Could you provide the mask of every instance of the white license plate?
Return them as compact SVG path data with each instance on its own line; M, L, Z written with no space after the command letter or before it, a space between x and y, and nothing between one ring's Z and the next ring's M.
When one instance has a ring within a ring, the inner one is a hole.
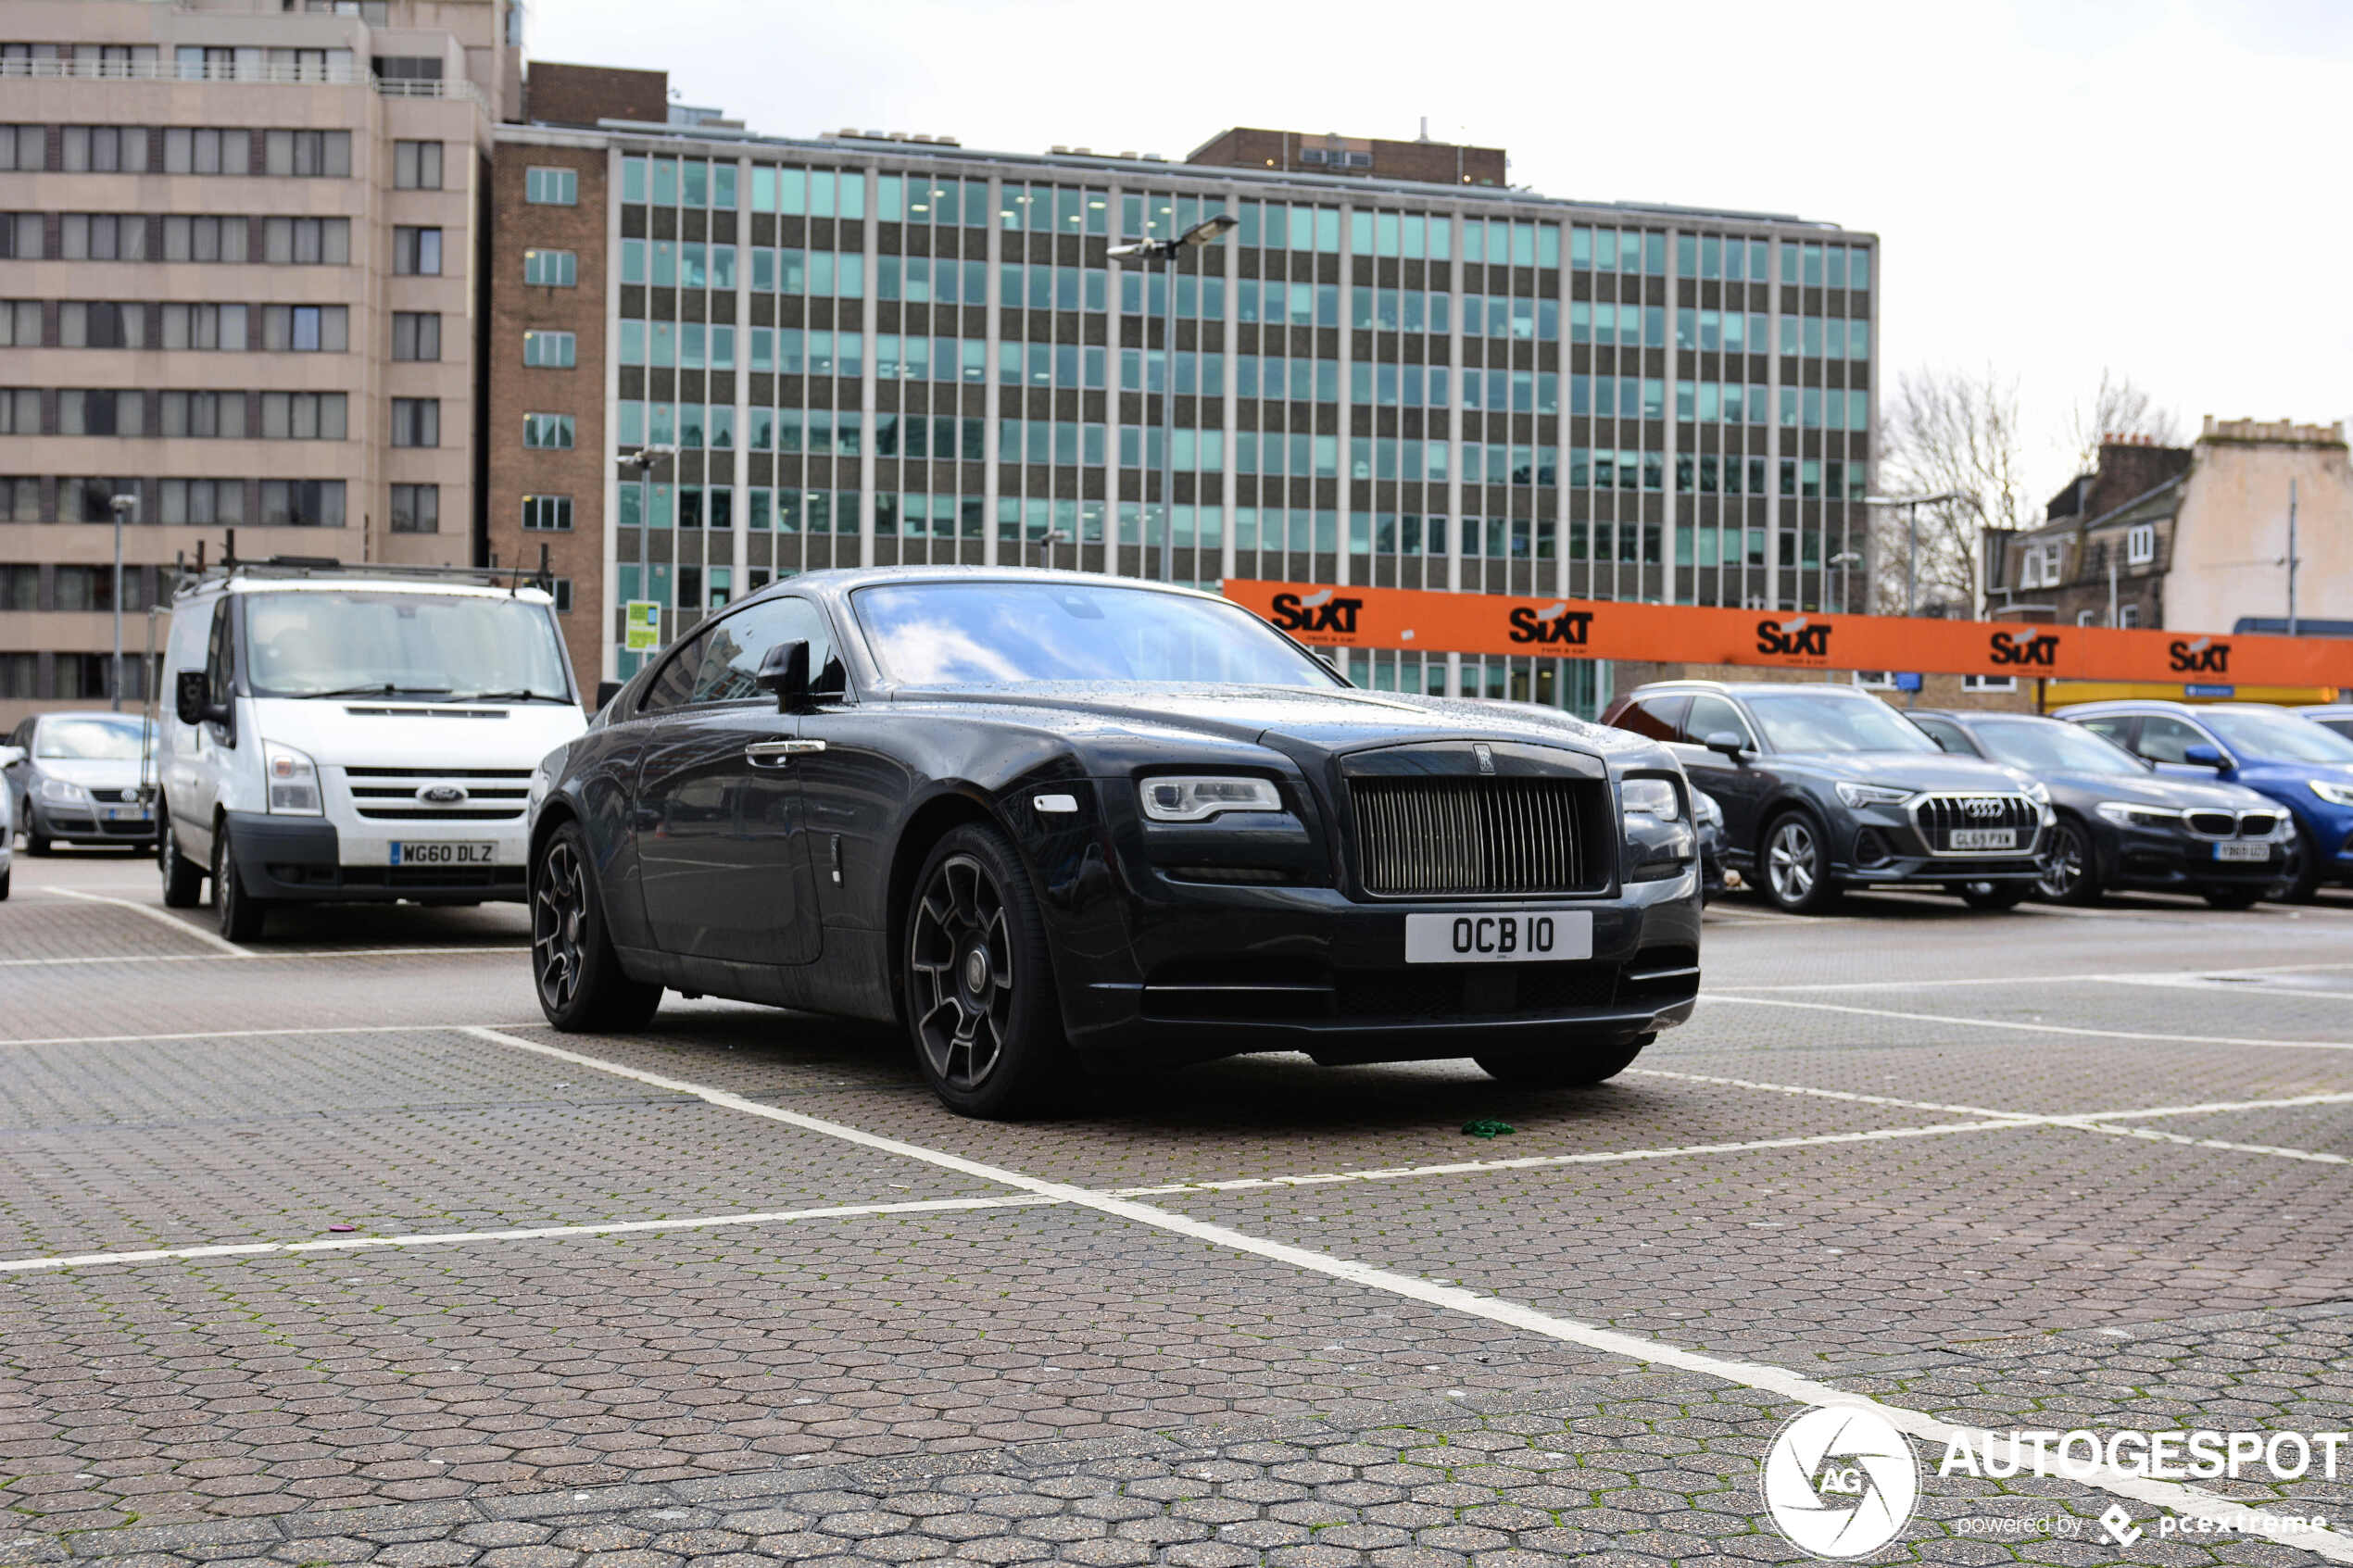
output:
M2214 845L2214 859L2226 861L2267 862L2270 858L2270 847L2262 843L2234 842L2221 842Z
M1963 828L1951 830L1948 836L1948 848L1955 850L1987 850L2012 849L2018 847L2018 829L1974 829Z
M1590 909L1549 909L1545 910L1456 914L1410 914L1406 916L1406 961L1410 963L1477 963L1589 960L1592 952L1592 915Z
M497 846L495 842L434 842L406 843L395 842L389 846L389 864L396 866L484 866L496 864Z
M104 819L109 822L137 822L146 820L148 815L145 808L135 806L107 807L104 810Z

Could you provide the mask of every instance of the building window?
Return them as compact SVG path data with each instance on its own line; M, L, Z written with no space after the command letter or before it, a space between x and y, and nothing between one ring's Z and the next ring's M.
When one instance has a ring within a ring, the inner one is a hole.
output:
M1856 671L1853 675L1853 684L1869 690L1896 690L1894 672L1886 671Z
M46 169L46 127L42 125L14 124L0 126L0 171L41 171Z
M275 130L265 132L265 169L271 176L319 177L347 177L351 171L351 142L348 131L307 131Z
M157 514L153 521L160 524L186 525L235 524L244 521L245 482L241 480L189 480L165 479L157 482Z
M276 264L314 265L343 265L350 262L348 219L305 219L273 218L264 220L265 261Z
M264 480L261 484L261 526L344 527L346 515L345 481L284 481Z
M391 531L396 533L431 533L438 532L438 486L434 484L410 484L396 483L391 486Z
M248 347L248 307L242 305L167 304L162 307L162 346L167 349L243 352Z
M246 434L247 398L243 392L166 391L159 394L159 434L165 437L242 438Z
M573 605L573 581L567 577L557 577L552 580L552 596L556 611L560 615L571 614Z
M69 390L58 392L58 432L60 435L139 436L144 434L145 393L135 391L94 390Z
M531 449L570 450L574 446L575 417L571 414L526 413L525 446Z
M145 216L66 213L59 220L59 256L63 260L145 260L148 224ZM212 236L209 254L201 246L184 255L168 255L168 259L244 261L245 257L245 220L213 219L166 220L167 253L176 221L186 234L190 227ZM225 222L233 226L234 254L222 254L221 228ZM21 258L34 258L39 253L37 242L29 249L20 243L16 253ZM36 228L41 220L36 214L31 219Z
M439 399L394 397L391 401L391 444L396 447L434 447L438 445Z
M528 495L522 497L522 527L525 531L543 532L570 532L573 527L573 498L568 495Z
M2120 627L2126 629L2136 629L2140 624L2140 607L2136 604L2126 604L2120 608L2118 623Z
M573 332L527 331L524 334L524 363L528 368L573 368L576 362L576 337Z
M394 312L392 358L406 361L436 361L440 360L441 318L437 313Z
M37 435L42 433L41 393L35 389L0 389L0 435Z
M533 167L526 170L526 202L531 205L577 206L577 171L569 169Z
M441 275L443 231L437 227L396 226L394 269L396 275Z
M249 131L197 128L170 128L162 132L165 173L249 175L252 171Z
M396 189L443 189L443 144L436 142L402 140L396 143Z
M1963 690L1970 692L2006 693L2017 690L2017 677L2008 676L1965 675L1963 679Z
M0 215L0 259L41 259L44 254L45 237L45 220L41 213L6 213Z
M2156 553L2155 529L2153 524L2137 524L2130 528L2127 534L2127 559L2129 564L2142 565L2153 562Z
M145 347L146 311L143 303L64 302L59 307L59 346L70 347L107 348ZM24 346L39 346L38 320L39 305L31 306L34 331ZM0 343L6 342L6 333L0 330ZM7 314L6 307L0 307L0 315Z
M436 56L376 56L371 58L372 72L384 82L438 82L444 78L443 60ZM395 95L429 95L412 93Z
M572 287L576 285L576 253L569 250L543 249L527 249L525 253L525 283L560 287Z
M347 307L271 306L263 308L263 348L272 352L338 353L348 350Z
M146 172L148 169L148 132L145 128L70 125L60 128L61 169L69 172Z
M262 436L269 439L340 440L347 438L347 401L345 394L265 392L262 395Z
M2097 624L2097 614L2095 610L2087 608L2078 611L2076 624L2081 627L2092 627Z
M37 347L43 345L43 307L39 301L0 301L0 347Z

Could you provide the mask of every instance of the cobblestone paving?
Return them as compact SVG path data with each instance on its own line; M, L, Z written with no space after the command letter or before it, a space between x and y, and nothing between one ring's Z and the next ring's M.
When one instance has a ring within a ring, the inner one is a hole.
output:
M1462 1062L1327 1072L1288 1058L1238 1062L1104 1095L1068 1119L1012 1128L959 1122L929 1101L887 1035L715 1004L673 1005L640 1036L585 1040L535 1028L509 911L350 911L299 933L305 945L452 951L240 960L140 912L57 896L68 884L152 904L151 875L85 859L22 863L0 935L0 1263L69 1252L457 1232L437 1244L0 1271L0 1561L458 1565L1017 1562L1340 1565L1806 1561L1764 1518L1756 1474L1789 1400L1172 1233L1189 1219L1715 1355L1746 1358L1963 1426L2345 1428L2353 1403L2353 1166L2024 1123L1957 1132L1986 1107L2018 1119L2353 1092L2353 904L2226 918L2147 899L2092 917L1972 918L1935 900L1878 899L1865 918L1806 925L1734 904L1710 939L1712 985L1877 983L1900 944L1926 979L2003 977L1994 985L1743 992L1858 1010L1713 1003L1611 1088L1568 1097L1504 1092ZM2162 1536L2156 1503L2125 1505L2142 1537L2121 1548L2099 1520L2117 1498L2076 1482L1937 1476L1927 1443L1919 1514L1876 1562L2107 1563L2309 1562L2311 1552L2255 1538ZM1149 1225L455 1031L469 1022L1036 1177L1108 1190L1176 1185ZM2335 1103L2116 1119L2112 1125L2307 1154L2353 1154L2353 1105ZM929 1201L986 1206L633 1233L497 1238L483 1231ZM2285 1511L2353 1516L2353 1485L2319 1478L2212 1489ZM2052 979L2166 968L2248 977L2227 988ZM13 1039L210 1033L223 1037L11 1046ZM1489 1143L1456 1129L1493 1114L1518 1130Z

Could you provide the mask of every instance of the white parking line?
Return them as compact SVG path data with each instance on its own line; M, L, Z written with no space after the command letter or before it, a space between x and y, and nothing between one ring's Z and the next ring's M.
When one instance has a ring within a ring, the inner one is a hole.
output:
M2322 961L2265 966L2235 966L2212 969L2084 972L2057 974L2011 973L2004 975L1894 979L1855 982L1750 985L1737 983L1712 986L1702 995L1710 998L1730 993L1836 992L1889 989L1915 989L1987 985L2025 985L2045 984L2111 983L2164 984L2174 976L2206 978L2221 975L2249 975L2353 969L2353 961Z
M1661 1068L1628 1068L1623 1075L1658 1077L1680 1081L1754 1089L1847 1102L1949 1113L1961 1116L1999 1118L2007 1121L2032 1120L2032 1113L2013 1112L1993 1108L1930 1102L1773 1082L1692 1073Z
M160 907L133 900L69 888L58 887L48 890L71 898L124 909L169 926L173 930L218 949L226 956L244 958L251 956L247 951L215 933L178 918Z
M2112 975L2095 977L2098 983L2159 989L2186 989L2210 993L2222 992L2256 997L2291 997L2353 1003L2353 990L2330 991L2272 985L2259 982L2237 981L2208 974L2180 974L2164 976Z
M2353 1042L2312 1041L2214 1035L2196 1035L2129 1031L1951 1016L1798 1000L1793 998L1718 994L1713 1000L1757 1006L1788 1008L1991 1030L2025 1032L2084 1037L2114 1038L2158 1043L2248 1046L2314 1049L2353 1050Z
M475 1027L526 1028L544 1026L541 1020L486 1026L461 1023L426 1022L352 1026L311 1026L132 1035L0 1038L0 1047L231 1040L253 1038L391 1034L416 1032L461 1033Z
M1641 1363L1669 1367L1764 1391L1792 1403L1861 1405L1874 1410L1911 1436L1947 1445L1965 1436L1965 1429L1914 1410L1882 1403L1778 1367L1706 1354L1643 1336L1598 1327L1508 1300L1266 1239L1130 1199L1058 1183L748 1099L736 1094L657 1074L485 1027L466 1031L478 1038L654 1086L689 1094L709 1103L886 1153L894 1154L1223 1248ZM2258 1510L2196 1487L2133 1475L2103 1465L2087 1476L2067 1476L2099 1490L2221 1523L2343 1562L2353 1563L2353 1538L2327 1531L2288 1533ZM2037 1473L2057 1477L2057 1462L2037 1457Z
M221 962L233 959L258 961L283 960L321 960L418 956L461 957L481 954L507 955L529 950L527 944L501 946L459 945L453 946L333 949L239 949L233 953L113 955L0 960L0 968L97 965L136 963Z
M2087 1120L2078 1123L2083 1130L2146 1140L2336 1165L2353 1164L2353 1159L2338 1154L2197 1137L2154 1129L2109 1125Z
M76 1255L0 1261L0 1273L26 1273L115 1264L425 1247L488 1241L522 1240L685 1231L817 1219L1044 1206L1052 1200L1036 1197L993 1197L825 1207L761 1213L742 1213L683 1219L621 1222L490 1231L340 1237L295 1243L223 1244L137 1251L106 1251Z

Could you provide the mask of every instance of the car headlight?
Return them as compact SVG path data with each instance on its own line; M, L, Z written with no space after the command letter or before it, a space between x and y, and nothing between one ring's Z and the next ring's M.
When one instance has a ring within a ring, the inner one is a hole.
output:
M1720 806L1713 797L1702 792L1693 792L1693 812L1695 820L1702 824L1722 827L1724 819Z
M1622 809L1629 816L1639 815L1669 822L1680 820L1682 815L1680 796L1671 781L1655 777L1631 777L1621 781Z
M1207 821L1226 811L1280 811L1284 809L1280 795L1272 781L1241 775L1162 775L1140 780L1139 788L1144 815L1155 822L1191 822Z
M44 777L37 790L42 799L54 803L89 807L92 801L87 790L82 786L56 777Z
M2155 828L2179 827L2183 821L2183 813L2176 809L2122 802L2099 802L2094 809L2104 819L2120 826Z
M1871 805L1888 805L1900 804L1909 799L1915 792L1908 789L1841 782L1834 786L1841 800L1851 809Z
M2353 784L2343 784L2315 779L2308 782L2312 793L2322 799L2334 805L2353 807Z
M268 811L277 814L322 815L321 797L316 766L307 755L279 743L264 741L263 755L268 792Z

